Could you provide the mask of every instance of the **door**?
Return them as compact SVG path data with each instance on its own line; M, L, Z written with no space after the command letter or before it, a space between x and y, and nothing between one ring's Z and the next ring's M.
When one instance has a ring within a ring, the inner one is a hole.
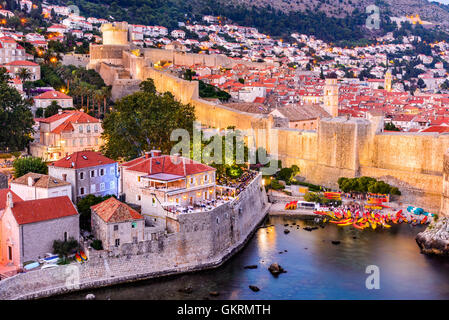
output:
M8 246L8 260L12 261L13 257L12 252L12 247L10 246Z

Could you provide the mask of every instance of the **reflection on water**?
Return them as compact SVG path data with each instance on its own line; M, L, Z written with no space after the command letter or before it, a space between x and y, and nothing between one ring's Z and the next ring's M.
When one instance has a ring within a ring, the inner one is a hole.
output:
M433 258L420 254L414 238L424 228L405 225L395 226L387 230L366 230L360 231L353 228L342 228L331 224L310 232L303 229L307 222L289 218L273 217L268 223L274 226L259 229L254 237L242 251L220 268L213 270L161 279L157 279L95 290L96 299L287 299L449 299L449 259ZM368 275L365 271L368 265L377 265L380 270L380 290L369 290L365 288L365 281ZM275 279L266 269L273 262L279 263L287 272ZM57 299L80 299L85 297L86 291L60 297ZM191 294L182 293L177 290L190 286L194 289ZM247 286L256 285L262 290L253 293ZM217 291L221 294L216 298L208 296L210 291ZM243 266L257 264L258 269L244 269ZM332 244L331 240L341 240L339 245ZM289 229L290 233L284 235L284 229Z

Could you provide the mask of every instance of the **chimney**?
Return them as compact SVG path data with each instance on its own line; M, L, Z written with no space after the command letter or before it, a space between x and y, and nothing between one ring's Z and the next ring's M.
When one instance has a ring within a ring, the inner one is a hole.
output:
M151 153L149 152L145 152L145 159L147 159L151 157Z
M8 192L7 196L6 207L13 208L13 204L12 193L10 192Z
M63 181L67 181L66 178L67 178L67 174L62 174L62 177Z
M151 150L150 153L151 153L151 157L156 157L161 155L161 151L159 150Z
M33 177L29 176L28 179L27 183L28 181L28 186L31 187L34 185L34 181Z
M62 114L62 109L58 109L58 113L59 115Z

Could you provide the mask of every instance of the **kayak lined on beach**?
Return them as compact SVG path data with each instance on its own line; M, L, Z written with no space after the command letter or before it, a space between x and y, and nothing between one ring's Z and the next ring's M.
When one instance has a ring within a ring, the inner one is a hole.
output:
M363 210L363 211L357 210L354 212L347 210L337 209L333 211L314 211L316 215L326 216L326 222L329 218L329 222L343 227L346 226L352 226L357 229L362 230L366 228L370 228L375 231L378 228L391 228L391 224L398 224L405 223L412 224L413 226L420 225L429 224L432 214L427 213L427 215L422 214L418 215L411 212L406 216L403 214L402 209L393 214L382 214Z

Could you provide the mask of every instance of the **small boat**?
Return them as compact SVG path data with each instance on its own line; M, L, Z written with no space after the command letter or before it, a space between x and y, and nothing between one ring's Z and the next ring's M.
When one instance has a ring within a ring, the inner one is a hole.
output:
M51 268L58 267L58 265L54 263L50 263L48 264L44 264L41 269L46 269Z
M39 263L37 262L33 262L31 263L30 263L24 266L23 268L28 271L29 270L31 270L38 267L39 265Z
M87 261L87 257L84 252L85 251L80 251L80 255L83 261Z
M41 263L55 263L59 260L59 256L54 254L48 253L47 253L44 258L37 260Z
M82 260L81 256L77 253L76 252L75 257L76 261L80 263L82 262Z

